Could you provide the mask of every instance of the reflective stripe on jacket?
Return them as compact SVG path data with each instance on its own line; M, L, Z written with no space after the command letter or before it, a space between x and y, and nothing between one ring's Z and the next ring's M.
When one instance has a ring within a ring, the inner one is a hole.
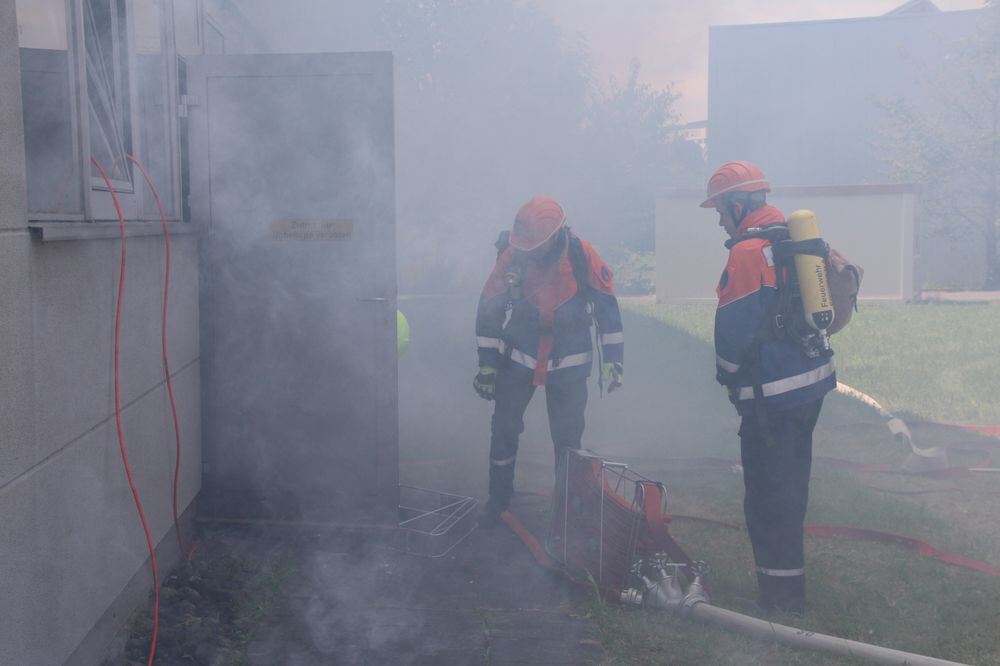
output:
M775 314L778 298L776 272L770 242L762 238L753 238L735 244L731 247L728 261L717 288L718 304L715 320L715 343L717 376L733 393L739 415L753 413L754 393L751 364L756 360L759 364L761 387L766 406L770 409L786 409L818 399L836 386L836 375L832 358L809 358L795 341L767 339L759 343L759 358L754 358L755 338L766 318ZM748 214L738 230L742 233L753 227L760 227L784 221L784 216L777 208L767 205Z

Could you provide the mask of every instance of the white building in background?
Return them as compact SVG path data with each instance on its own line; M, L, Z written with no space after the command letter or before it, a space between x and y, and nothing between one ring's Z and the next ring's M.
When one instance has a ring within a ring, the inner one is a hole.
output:
M928 82L958 41L974 32L982 10L942 12L929 0L912 0L883 16L834 20L752 25L713 26L710 31L707 151L710 170L730 160L743 159L759 163L775 187L882 185L890 182L884 147L879 145L886 128L886 115L878 103L900 98L919 106L928 94ZM917 255L917 285L981 284L984 267L980 250L970 243L950 242L931 237L935 221L921 219L918 210L916 219Z

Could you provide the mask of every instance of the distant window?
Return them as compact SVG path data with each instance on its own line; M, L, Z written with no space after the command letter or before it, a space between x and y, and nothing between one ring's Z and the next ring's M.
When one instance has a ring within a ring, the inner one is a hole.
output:
M129 68L128 28L125 0L83 0L84 41L90 125L89 132L91 155L101 164L117 191L128 192L133 191L132 168L125 156L132 153L132 111ZM103 187L103 180L94 166L91 171L94 187Z
M68 44L72 43L67 0L17 0L16 9L21 69L21 85L25 139L28 211L34 217L80 219L84 212L83 181L76 118L75 87L71 76L73 59Z

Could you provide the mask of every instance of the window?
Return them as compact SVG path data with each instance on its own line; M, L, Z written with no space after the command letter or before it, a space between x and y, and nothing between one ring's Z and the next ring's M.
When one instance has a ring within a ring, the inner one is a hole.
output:
M177 153L174 149L176 103L174 62L165 56L170 42L169 21L161 0L131 0L136 60L136 82L138 98L139 159L149 174L160 196L167 217L176 218L176 202L173 194L176 190ZM137 186L142 192L141 217L158 219L158 213L154 199L147 190L147 186L141 174L136 173Z
M115 188L126 219L158 219L158 210L141 173L133 165L129 156L139 159L153 180L168 218L179 218L178 69L173 30L173 0L16 0L21 66L29 215L32 220L117 220L105 180L90 162L91 156L99 162Z
M202 55L201 38L202 15L199 5L199 0L173 0L173 16L175 28L175 38L177 53L182 56Z
M203 47L205 55L222 55L226 53L225 38L222 30L220 26L206 15L204 23L204 29L203 33L204 41Z
M74 65L73 50L69 46L74 43L67 0L16 0L16 11L18 28L27 179L27 197L28 209L33 218L64 219L83 219L84 205L81 152L75 119L77 112L77 85L72 74Z
M89 118L90 153L100 164L118 192L133 192L132 166L125 156L133 154L132 111L130 80L128 26L124 0L83 0L83 12L85 62ZM92 185L98 189L106 186L97 168L91 165Z

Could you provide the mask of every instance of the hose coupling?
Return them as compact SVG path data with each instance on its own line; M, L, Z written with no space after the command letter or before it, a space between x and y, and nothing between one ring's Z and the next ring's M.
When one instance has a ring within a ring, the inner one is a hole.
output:
M644 597L642 592L634 588L626 588L621 591L620 598L622 604L625 605L642 606Z
M686 565L672 562L666 553L656 553L648 558L637 560L631 568L632 587L621 590L621 601L626 604L673 610L681 610L684 594L678 575L678 569Z
M710 600L704 586L704 579L708 576L709 568L706 562L702 560L698 560L691 563L691 570L693 578L682 601L682 605L684 613L690 613L694 606L700 603L709 603Z

